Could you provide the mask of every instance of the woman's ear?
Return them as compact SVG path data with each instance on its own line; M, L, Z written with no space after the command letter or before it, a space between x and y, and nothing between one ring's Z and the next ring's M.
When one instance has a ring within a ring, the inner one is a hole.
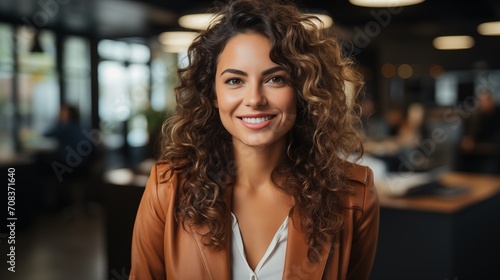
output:
M218 104L218 100L216 99L214 99L213 102L215 108L219 108Z

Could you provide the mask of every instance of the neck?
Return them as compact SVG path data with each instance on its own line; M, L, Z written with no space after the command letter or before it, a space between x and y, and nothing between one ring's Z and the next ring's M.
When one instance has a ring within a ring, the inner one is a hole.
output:
M236 179L236 185L248 187L255 189L272 184L271 176L274 169L279 165L286 150L286 140L283 138L282 140L278 141L272 145L264 147L250 147L238 141L233 141L233 149L237 168Z

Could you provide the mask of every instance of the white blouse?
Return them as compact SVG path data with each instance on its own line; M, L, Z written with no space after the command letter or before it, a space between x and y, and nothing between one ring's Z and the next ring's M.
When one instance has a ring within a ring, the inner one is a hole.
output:
M264 255L256 267L254 272L250 267L247 262L240 230L236 216L232 212L232 279L238 280L242 280L246 279L251 280L269 280L282 279L286 250L288 231L288 216L279 228L272 240Z

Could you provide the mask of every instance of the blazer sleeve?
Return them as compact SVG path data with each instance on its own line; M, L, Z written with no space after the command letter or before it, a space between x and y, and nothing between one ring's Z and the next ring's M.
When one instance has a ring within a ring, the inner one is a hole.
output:
M373 181L373 174L371 169L367 168L367 176L366 185L364 188L362 209L361 214L355 224L353 235L353 239L350 258L347 279L357 280L364 279L369 279L375 256L378 237L380 207L377 193Z
M158 194L165 195L159 187L158 178L157 165L154 165L149 178L138 209L135 221L132 240L131 257L131 270L129 278L131 280L166 279L164 256L164 242L165 212L166 206L167 200Z

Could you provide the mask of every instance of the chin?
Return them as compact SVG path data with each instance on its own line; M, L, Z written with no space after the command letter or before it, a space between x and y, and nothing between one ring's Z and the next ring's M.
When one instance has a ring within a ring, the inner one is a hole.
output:
M282 138L278 139L274 138L275 137L270 137L266 135L255 135L249 137L241 138L238 140L242 143L247 146L254 147L265 147L273 145L277 143Z

